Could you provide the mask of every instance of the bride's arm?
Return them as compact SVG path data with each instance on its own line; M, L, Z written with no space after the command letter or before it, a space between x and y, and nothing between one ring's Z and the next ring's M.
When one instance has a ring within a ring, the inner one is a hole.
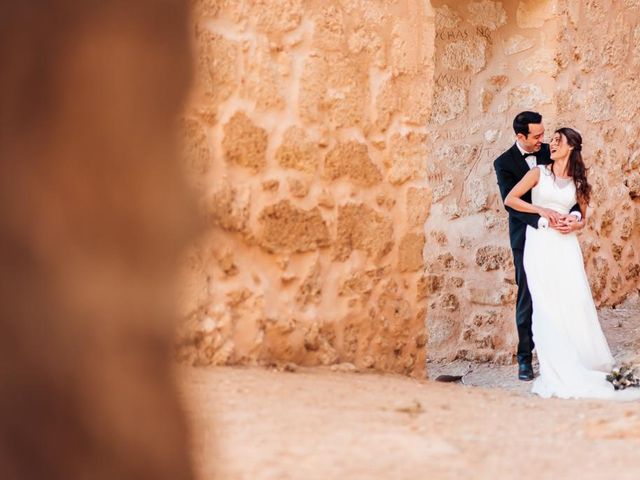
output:
M540 177L540 168L533 168L519 181L507 195L505 199L505 205L518 211L522 212L539 214L539 215L548 219L551 225L556 224L560 219L561 215L553 210L533 205L521 199L523 195L537 185Z

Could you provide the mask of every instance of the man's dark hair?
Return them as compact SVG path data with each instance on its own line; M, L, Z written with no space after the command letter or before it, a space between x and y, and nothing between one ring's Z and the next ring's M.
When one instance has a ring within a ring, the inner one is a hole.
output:
M514 118L513 125L514 131L516 135L520 133L526 136L530 133L529 128L529 124L538 124L542 122L542 117L539 113L530 111L525 111L520 113Z

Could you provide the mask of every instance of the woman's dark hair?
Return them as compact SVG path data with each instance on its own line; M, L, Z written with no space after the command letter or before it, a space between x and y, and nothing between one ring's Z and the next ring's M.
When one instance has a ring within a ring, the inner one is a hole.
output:
M592 188L587 179L587 169L584 163L581 152L582 148L582 136L576 131L566 126L555 131L557 133L565 137L569 146L573 147L570 153L566 174L572 178L576 188L577 199L585 204L589 203Z
M523 134L526 138L529 134L529 124L540 124L542 121L542 117L539 113L530 111L525 111L518 114L514 119L513 123L513 127L515 134Z

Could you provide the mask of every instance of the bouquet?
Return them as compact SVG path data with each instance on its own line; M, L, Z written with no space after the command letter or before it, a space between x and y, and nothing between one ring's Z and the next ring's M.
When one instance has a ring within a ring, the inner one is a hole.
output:
M615 390L622 390L631 387L640 387L640 378L636 375L634 367L625 364L614 368L611 373L607 375L606 380L613 384Z

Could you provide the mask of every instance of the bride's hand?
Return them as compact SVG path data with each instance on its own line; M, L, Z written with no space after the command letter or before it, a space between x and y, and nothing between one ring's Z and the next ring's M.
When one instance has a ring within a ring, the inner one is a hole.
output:
M556 230L563 234L567 234L581 230L584 226L584 221L578 221L576 216L569 214L570 215L565 215L561 222L557 225Z
M549 221L550 226L554 226L558 224L562 219L563 215L556 211L551 209L541 207L538 211L539 215L545 218Z

